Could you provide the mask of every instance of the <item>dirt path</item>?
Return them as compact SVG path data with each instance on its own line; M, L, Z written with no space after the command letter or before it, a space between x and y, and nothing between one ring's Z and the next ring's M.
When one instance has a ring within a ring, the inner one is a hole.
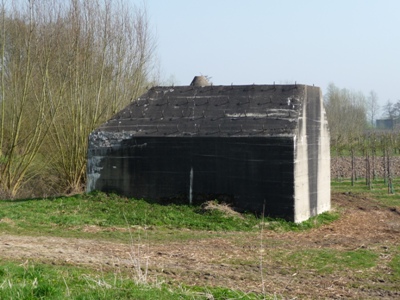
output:
M379 285L380 281L364 283L351 274L338 278L333 274L319 274L311 270L301 270L295 274L285 262L285 257L278 257L277 253L288 253L306 249L318 249L323 248L347 250L370 249L382 252L382 259L391 259L384 256L385 250L400 246L400 207L381 207L373 200L346 194L336 194L332 197L335 205L346 209L342 218L329 225L303 232L288 232L280 233L269 231L257 233L218 233L206 239L165 243L141 243L130 245L83 239L48 237L35 237L0 235L0 257L22 260L30 260L53 264L68 264L89 266L93 268L117 268L128 269L138 279L155 280L163 280L167 282L212 286L223 286L248 292L259 292L265 291L270 294L284 295L285 297L322 298L385 298L389 299L400 298L400 293L377 288L369 289L368 284ZM353 282L357 282L356 287L352 287Z

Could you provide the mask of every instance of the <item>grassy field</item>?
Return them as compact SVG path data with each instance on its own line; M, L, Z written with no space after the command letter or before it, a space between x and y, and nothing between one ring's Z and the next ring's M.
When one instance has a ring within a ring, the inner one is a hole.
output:
M354 183L354 186L351 185L351 181L347 180L339 181L332 181L331 186L332 192L341 192L357 194L364 194L371 198L378 200L379 203L386 206L398 206L400 203L400 178L393 179L392 184L393 189L391 191L388 187L388 185L383 179L379 179L372 181L372 186L371 190L365 183L365 179L361 178Z
M12 220L12 224L8 222L0 222L0 229L10 234L71 237L99 238L127 242L131 239L129 228L156 228L158 231L148 231L150 239L162 241L165 234L171 240L170 231L175 232L172 238L177 239L194 238L179 229L197 230L202 238L201 232L216 231L258 231L261 220L251 213L243 214L236 214L231 210L223 210L226 205L219 205L217 200L211 202L217 209L208 209L201 206L179 205L162 205L139 200L129 199L112 194L108 195L98 192L89 194L76 195L71 197L63 197L44 199L35 199L0 201L0 219L6 218ZM325 213L300 224L277 219L265 219L268 229L285 230L299 230L311 228L332 221L339 216L335 213ZM103 229L111 228L122 230L100 230L96 233L85 231L88 226L96 226Z
M230 299L261 299L257 294L247 294L240 292L222 288L210 288L188 287L183 286L177 287L172 287L162 283L149 285L137 283L126 274L117 271L111 272L104 272L100 275L94 272L90 269L68 266L61 267L35 263L26 263L22 264L10 262L1 261L0 272L0 299L76 299L91 299L95 300L104 299L202 299Z
M272 219L260 219L251 214L238 214L217 201L212 201L210 206L162 205L100 193L96 193L45 199L29 199L14 201L0 201L0 229L2 236L0 253L0 299L234 299L329 298L336 294L340 298L392 298L400 295L400 245L395 236L400 234L400 222L391 224L400 218L394 215L400 207L398 194L388 194L384 182L377 181L370 191L361 180L352 187L348 181L332 182L334 209L301 224ZM373 227L386 226L380 231L363 233L364 229L357 230L351 222L359 219L358 224L369 227L362 220L376 221L375 216L391 216ZM87 263L63 256L71 245L70 255L88 252ZM114 257L120 257L118 263L107 263L107 250ZM50 248L46 256L41 256L41 251ZM130 256L123 256L124 251L131 251ZM390 224L393 232L385 232ZM314 288L305 282L313 282ZM398 179L394 187L400 184Z

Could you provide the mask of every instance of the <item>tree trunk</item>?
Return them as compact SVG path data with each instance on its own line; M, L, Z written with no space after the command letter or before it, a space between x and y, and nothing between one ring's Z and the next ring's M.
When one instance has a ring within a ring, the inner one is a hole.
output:
M355 169L354 152L354 148L351 148L351 170L352 168L351 177L351 185L354 186L355 176Z

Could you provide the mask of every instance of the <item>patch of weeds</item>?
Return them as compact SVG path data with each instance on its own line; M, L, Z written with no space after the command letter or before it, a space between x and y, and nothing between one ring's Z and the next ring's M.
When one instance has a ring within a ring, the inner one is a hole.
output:
M377 254L369 250L362 249L358 249L358 250L342 252L339 256L339 262L344 266L346 266L351 269L357 269L359 270L371 268L375 266L376 266L377 262L378 256Z
M394 187L395 192L394 194L388 193L388 188L387 183L385 183L383 179L374 180L371 189L365 184L365 180L361 179L357 181L355 181L353 186L351 185L351 181L348 179L340 181L331 181L331 188L333 192L350 193L367 195L371 198L378 200L382 204L388 206L400 206L400 198L396 194L396 190L400 190L400 178L394 178L392 182Z
M260 262L260 261L259 257L254 257L253 259L249 259L233 258L235 259L229 258L224 258L217 260L213 261L216 263L227 263L233 266L258 266Z
M95 300L118 299L163 299L167 300L186 299L268 299L252 293L247 294L245 293L224 288L188 287L176 287L164 284L153 284L149 283L139 284L134 281L129 273L123 273L118 270L114 270L99 272L79 267L65 266L50 266L39 264L26 263L22 264L0 261L0 299L12 299L21 300L34 299L53 300L70 299L83 300L91 299Z
M294 231L307 230L313 228L317 228L323 225L328 224L338 219L340 215L338 212L331 211L329 212L325 212L300 223L296 223L277 218L265 218L264 223L264 229L274 230L279 232L282 231Z
M184 205L171 204L165 205L150 203L144 200L130 199L113 194L107 194L98 192L87 194L76 195L69 197L59 197L55 198L8 201L0 201L0 210L4 219L7 219L12 226L0 223L0 227L9 233L18 234L43 235L43 234L68 237L96 237L108 239L129 241L129 230L119 230L118 228L129 228L133 227L165 229L172 230L185 228L190 230L205 231L257 231L260 226L260 219L253 214L247 213L240 214L232 210L229 206L212 201L206 206ZM338 213L326 212L299 224L278 219L265 219L265 229L284 231L303 230L316 227L334 221L339 217ZM92 225L98 229L92 232L85 230Z
M0 201L0 210L3 216L15 223L13 228L3 226L9 233L41 234L45 233L62 236L75 236L79 233L88 236L107 236L106 230L100 229L114 228L126 228L134 226L145 228L153 227L171 229L182 229L216 231L252 231L259 221L253 214L242 214L238 217L229 215L219 210L211 210L203 211L199 206L183 205L164 205L147 202L143 200L130 199L112 194L108 195L104 193L95 192L88 194L77 195L70 197L62 197L47 199L31 199L12 201ZM100 230L95 233L82 232L86 226L97 226ZM120 232L117 234L126 240L129 236L129 232Z
M277 299L276 296L271 296L254 293L246 293L221 287L183 287L182 285L181 289L189 292L190 294L199 296L193 299L227 299L258 300L262 300Z
M371 251L363 249L352 251L341 251L330 249L309 249L296 252L287 256L288 263L296 269L302 269L315 270L320 273L325 273L329 274L338 271L346 269L357 270L365 270L374 267L377 263L378 255Z
M391 269L391 280L394 281L400 282L400 253L399 253L395 255L394 256L391 261L390 260L389 266ZM400 252L400 248L399 246L399 250Z
M322 225L328 224L338 219L340 215L339 214L338 212L334 211L328 211L330 212L325 212L320 214L300 223L296 223L295 226L298 230L302 230L314 228L317 228Z
M50 269L42 266L36 266L28 264L17 265L10 263L0 266L0 299L64 299L62 290L59 285L55 284L54 278L55 272Z

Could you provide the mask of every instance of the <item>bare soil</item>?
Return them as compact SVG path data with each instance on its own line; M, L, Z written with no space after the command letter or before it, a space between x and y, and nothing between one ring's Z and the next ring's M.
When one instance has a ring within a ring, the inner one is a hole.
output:
M351 178L352 168L352 160L350 156L345 156L341 157L331 157L331 178ZM386 171L384 166L386 161L387 163L387 158L379 157L369 157L369 164L371 172L371 177L373 174L382 179ZM365 157L354 157L354 169L356 177L366 177L366 167L367 161ZM391 176L396 178L400 177L400 156L394 156L390 158L390 172Z
M370 249L380 253L378 265L379 274L386 274L390 279L390 271L387 267L387 261L391 259L391 250L400 247L400 207L383 207L374 200L358 195L337 193L332 195L333 206L342 211L342 218L332 223L312 230L296 232L277 232L265 230L251 233L217 233L209 232L209 238L157 243L146 242L146 240L136 241L131 245L87 239L0 235L0 257L6 259L28 260L57 265L77 265L100 269L127 270L137 278L151 282L156 280L174 284L183 283L189 285L214 286L222 286L241 291L272 294L289 299L297 298L312 299L400 299L400 286L398 282L392 282L385 277L374 278L351 270L343 272L328 274L302 268L295 270L285 262L285 256L280 256L276 253L293 253L300 250L323 248L345 250ZM93 227L87 229L94 231L102 229Z

